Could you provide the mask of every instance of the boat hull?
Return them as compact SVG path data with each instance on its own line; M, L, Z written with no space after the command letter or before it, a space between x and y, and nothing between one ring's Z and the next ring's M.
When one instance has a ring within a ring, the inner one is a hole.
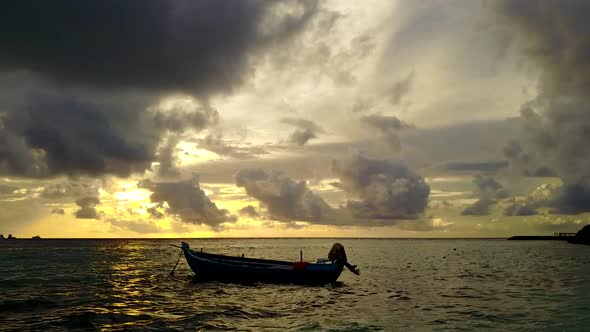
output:
M214 280L227 282L250 283L260 282L265 283L296 284L323 284L332 283L336 281L342 272L344 265L335 263L321 264L310 263L303 268L296 268L292 262L247 258L218 255L194 251L186 248L183 251L188 264L195 273L195 277L199 280Z

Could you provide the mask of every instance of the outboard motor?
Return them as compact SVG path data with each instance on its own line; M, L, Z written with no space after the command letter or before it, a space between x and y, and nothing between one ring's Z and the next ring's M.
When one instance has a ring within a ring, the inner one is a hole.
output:
M351 272L357 275L360 275L360 272L356 265L352 265L348 263L347 258L344 247L339 243L335 243L330 250L328 255L328 259L331 261L335 261L342 264L348 268Z

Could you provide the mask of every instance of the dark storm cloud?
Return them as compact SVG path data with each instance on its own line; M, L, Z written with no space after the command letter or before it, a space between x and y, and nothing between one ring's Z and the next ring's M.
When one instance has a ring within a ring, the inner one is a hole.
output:
M316 138L317 138L316 132L310 129L297 129L291 133L288 139L289 142L298 145L302 145L306 144L309 140Z
M65 213L64 209L60 208L55 208L51 210L52 215L53 214L64 215Z
M269 153L263 147L255 146L237 146L233 145L229 142L223 140L221 136L207 135L206 137L196 140L198 148L208 150L222 156L226 156L237 159L246 159L255 158L260 155Z
M460 122L448 125L426 128L418 128L411 130L402 130L399 135L404 148L402 152L406 161L415 168L427 167L448 162L461 161L469 162L489 160L500 160L505 157L502 154L502 147L508 140L517 136L520 129L519 121L514 118L503 120Z
M158 157L159 165L157 173L160 177L174 177L179 175L180 173L176 165L177 160L176 151L176 147L179 141L178 137L174 136L169 136L165 142L160 148L158 152Z
M253 218L258 218L260 215L257 211L255 207L251 205L249 205L239 210L239 213L241 216L245 216Z
M533 172L528 174L528 175L538 177L556 177L558 176L556 172L549 168L545 166L540 166L533 171Z
M565 184L561 190L560 193L555 202L556 208L553 212L565 214L576 214L590 211L590 179L584 178L575 183Z
M247 1L229 2L213 0L197 1L170 0L122 1L115 0L85 1L66 0L41 3L25 0L6 5L0 14L0 71L24 70L37 73L48 79L62 83L112 89L169 90L200 94L229 90L242 81L244 74L249 70L247 54L299 31L313 15L317 8L315 1L301 1L285 3L260 1ZM278 7L288 5L299 8L286 15L281 15Z
M553 170L546 166L542 165L537 165L539 161L535 161L523 148L521 144L518 140L509 140L503 150L504 154L508 159L510 164L511 172L518 175L541 177L556 177L557 175Z
M40 197L46 199L57 200L67 198L85 197L96 196L99 194L99 187L96 183L92 183L71 181L63 181L65 182L50 184L43 188L40 194Z
M500 183L491 177L478 175L473 178L473 183L475 186L475 193L479 198L475 203L465 208L462 212L463 215L477 215L479 216L488 214L490 206L497 203L500 200L509 197L508 193Z
M527 171L526 168L530 161L530 157L524 150L521 145L519 141L515 140L509 140L503 150L505 156L509 160L514 171L518 173L523 173Z
M148 169L157 156L157 148L167 133L181 134L189 130L199 131L217 122L219 114L207 104L208 96L228 92L243 82L252 71L255 60L266 50L281 44L303 29L308 21L320 10L314 1L269 2L263 1L222 2L214 1L155 0L123 2L113 0L81 2L64 0L45 4L23 1L5 6L0 13L0 97L0 173L28 177L49 177L62 174L98 176L104 174L125 176ZM203 103L200 107L188 107L180 102L171 109L161 110L156 106L161 99L179 93L197 98ZM172 169L173 149L162 150L164 169Z
M590 10L590 2L583 0L567 0L556 3L545 1L527 1L506 0L491 3L517 33L522 53L533 63L537 65L541 72L538 89L539 93L537 98L525 104L527 112L522 111L526 140L536 161L544 164L557 173L564 183L560 198L556 200L558 213L577 213L590 211L590 148L588 132L590 125L590 39L590 22L587 18L587 14Z
M330 220L333 216L334 211L321 197L311 191L308 187L305 181L297 181L290 178L282 172L274 171L268 171L258 168L242 169L235 176L235 182L237 186L245 189L247 195L260 201L267 210L272 219L285 222L296 221L305 221L317 223L334 223Z
M191 129L198 131L217 122L217 112L208 108L198 107L181 107L163 115L160 109L147 109L148 100L129 99L110 96L103 99L64 96L45 93L35 93L19 96L24 100L8 109L0 120L0 171L6 174L30 177L49 177L62 174L98 176L104 174L114 174L120 176L127 176L134 172L141 172L150 168L151 164L156 158L156 152L160 139L165 133Z
M491 177L483 176L477 176L473 178L473 183L476 187L476 193L480 198L499 199L503 199L509 197L509 195L502 185L498 181Z
M164 212L160 211L162 210L162 206L155 206L148 208L147 211L153 218L160 219L164 217L166 217L165 216Z
M481 198L483 199L478 199L477 201L470 205L465 208L461 213L463 215L470 215L479 216L488 215L489 213L489 207L494 204L495 204L495 201L488 198Z
M173 182L154 182L150 180L143 180L138 183L138 187L152 191L150 198L151 202L158 203L161 207L166 203L168 204L167 213L177 216L184 222L201 225L205 225L218 229L223 222L232 222L237 219L230 214L228 210L219 208L207 197L205 193L200 187L198 177L191 180ZM160 212L156 209L150 212L153 216Z
M537 215L538 213L536 210L537 207L521 203L514 202L508 206L504 209L503 214L506 216L526 216Z
M333 171L339 178L340 182L338 186L350 195L361 200L352 200L348 202L347 206L357 218L382 219L414 219L424 211L427 205L430 188L423 178L415 173L405 165L386 160L372 160L360 156L347 163L334 162L332 167Z
M123 175L148 168L152 156L148 142L135 142L118 128L109 115L116 114L121 118L137 116L112 105L99 105L78 100L39 94L30 96L28 103L21 108L11 110L3 119L3 133L21 141L17 153L11 153L17 149L12 147L10 153L3 156L2 161L3 171L10 174L39 177L56 175L61 173L70 174L83 173L93 175L108 173ZM15 166L15 160L21 160L21 155L27 155L29 164Z
M395 116L388 116L376 114L361 116L361 121L372 129L376 129L380 134L384 136L387 141L388 145L392 148L394 152L399 152L401 149L401 145L399 136L399 132L406 129L415 128L413 125L404 122L399 119Z
M28 149L26 141L22 138L13 133L6 132L0 129L0 172L7 174L19 174L32 176L36 176L45 170L37 170L35 166L40 158Z
M76 218L81 219L100 219L101 213L96 210L96 205L100 204L99 198L95 197L84 197L76 200L76 204L80 207L75 213Z
M310 120L297 118L283 118L281 122L298 128L292 132L289 136L288 141L293 144L300 145L304 145L310 140L318 137L317 135L324 132L323 128Z
M172 132L182 132L188 129L202 130L213 124L217 124L219 120L219 115L217 110L206 104L196 109L191 109L191 107L179 103L173 110L166 112L156 112L153 119L155 129L162 130L168 130Z
M536 188L523 199L516 198L512 198L507 202L509 203L504 209L503 214L506 216L527 216L539 214L539 209L544 208L548 208L553 209L548 212L561 212L557 210L552 210L556 207L559 207L559 200L562 194L562 187L560 186L548 184L544 184Z
M403 165L388 161L367 159L360 157L348 163L334 162L333 171L341 180L333 184L355 198L336 208L329 206L321 196L311 190L305 181L296 181L279 171L269 171L258 168L243 169L236 173L235 178L236 185L245 189L247 195L256 199L261 203L261 207L266 209L270 218L286 223L294 221L303 221L315 224L332 225L351 225L367 227L379 227L395 224L400 219L415 219L423 212L428 202L429 187L422 178ZM249 209L243 213L253 212Z
M442 127L422 128L400 131L400 139L403 145L403 149L400 154L404 161L411 169L420 170L420 174L437 176L443 174L449 174L447 170L437 167L452 161L476 162L478 160L502 160L502 147L505 137L514 137L518 131L518 125L509 120L462 123ZM233 183L232 175L241 169L248 168L279 169L288 174L293 178L301 179L328 178L333 177L329 165L333 159L344 160L350 157L351 151L362 151L375 158L391 155L391 148L383 144L383 138L370 136L370 139L362 139L345 142L338 142L318 143L306 146L304 153L285 156L269 155L270 158L214 160L204 164L197 164L189 166L190 170L201 175L204 182L227 183ZM270 152L284 150L285 147L270 144L263 147ZM471 138L466 141L465 137Z

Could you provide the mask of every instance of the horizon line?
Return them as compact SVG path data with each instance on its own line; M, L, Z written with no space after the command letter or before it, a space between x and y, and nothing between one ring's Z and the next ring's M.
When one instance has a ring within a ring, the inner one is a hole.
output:
M67 238L55 237L39 238L35 239L31 237L22 238L9 239L5 238L2 240L37 240L35 241L44 240L230 240L234 239L239 240L262 239L333 239L364 240L434 240L490 240L507 239L510 237L164 237L160 238L138 237L94 237L65 237Z

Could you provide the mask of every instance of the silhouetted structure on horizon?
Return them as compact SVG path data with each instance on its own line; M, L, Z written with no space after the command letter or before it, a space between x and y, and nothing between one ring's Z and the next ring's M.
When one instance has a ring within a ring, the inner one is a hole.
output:
M555 231L554 236L575 236L576 234L576 233L560 232L556 232Z
M568 243L590 245L590 225L586 225L580 230L572 237L568 239Z

